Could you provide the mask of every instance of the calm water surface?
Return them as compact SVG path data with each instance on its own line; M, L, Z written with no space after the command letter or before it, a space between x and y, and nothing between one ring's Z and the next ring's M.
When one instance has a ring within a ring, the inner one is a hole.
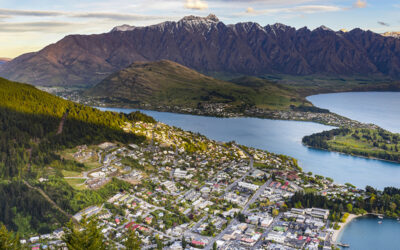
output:
M400 187L400 164L349 156L341 154L307 148L301 144L302 136L331 129L331 127L309 122L286 121L250 118L218 118L187 115L163 112L147 111L142 111L161 122L195 132L199 132L214 140L225 141L234 140L238 143L278 153L289 155L298 159L300 164L304 170L330 177L341 183L349 182L359 187L370 185L379 188L390 186ZM393 132L400 132L400 93L384 92L368 92L364 93L346 93L317 95L307 98L317 106L331 110L331 111L362 122L374 123ZM375 217L362 217L354 220L346 226L339 238L341 242L350 244L350 249L355 250L383 249L388 250L400 249L400 224L397 220L383 219L383 224L378 224L379 219ZM107 110L129 113L133 109L116 109L108 108Z
M344 249L359 250L396 250L400 249L400 224L397 220L391 219L386 219L381 220L376 217L364 216L366 217L360 217L355 219L346 226L339 237L340 242L349 244L351 248L346 248ZM382 221L382 224L378 224L378 221Z
M344 183L348 182L362 188L368 185L378 188L382 188L388 186L400 187L400 165L393 163L350 156L342 154L308 148L302 145L301 140L303 136L322 131L333 128L316 123L306 122L273 120L253 118L219 118L179 114L173 113L141 110L145 113L152 116L157 120L164 123L182 128L182 129L200 133L212 139L220 141L230 141L234 140L241 144L270 151L276 153L288 155L297 158L301 167L306 171L310 171L314 173L333 178L337 183ZM106 108L108 110L128 113L134 111L133 109Z
M400 92L352 92L346 93L323 94L311 96L307 98L310 101L316 106L323 108L329 109L330 111L364 123L373 123L383 128L393 132L400 133Z

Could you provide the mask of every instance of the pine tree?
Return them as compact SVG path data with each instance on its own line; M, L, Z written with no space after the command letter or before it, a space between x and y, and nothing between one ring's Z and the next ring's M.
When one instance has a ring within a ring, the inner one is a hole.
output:
M2 224L1 223L0 230L0 249L14 250L18 250L22 249L22 247L20 243L18 234L14 234L14 233L8 231L6 227Z
M106 241L104 236L102 232L101 233L102 227L98 226L98 221L94 219L90 220L83 218L79 224L80 225L76 225L71 221L68 223L64 230L65 233L62 239L66 244L68 249L81 250L106 250Z
M141 241L136 234L134 230L130 230L128 234L128 237L124 245L129 250L140 250L141 242Z

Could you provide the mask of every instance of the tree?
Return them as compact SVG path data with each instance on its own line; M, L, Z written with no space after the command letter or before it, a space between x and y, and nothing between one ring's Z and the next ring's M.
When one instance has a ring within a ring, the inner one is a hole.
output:
M182 248L185 249L187 245L187 244L186 240L184 236L182 236Z
M1 224L0 229L0 249L14 250L18 250L21 249L21 245L19 239L19 235L8 231L5 225Z
M275 217L279 215L279 211L277 209L273 209L272 212L273 217Z
M349 203L349 204L346 205L347 210L350 214L353 210L353 205Z
M392 212L396 212L395 211L397 207L396 203L392 202L390 204L390 208Z
M213 250L217 250L217 243L215 241L213 244Z
M124 245L129 250L140 250L141 243L142 243L138 236L136 234L134 230L129 230L128 236L126 241Z
M83 218L80 223L76 226L71 220L64 229L65 233L62 239L66 244L68 249L81 250L101 250L106 249L106 241L104 236L102 232L101 233L102 227L98 226L98 221L94 219L90 220Z

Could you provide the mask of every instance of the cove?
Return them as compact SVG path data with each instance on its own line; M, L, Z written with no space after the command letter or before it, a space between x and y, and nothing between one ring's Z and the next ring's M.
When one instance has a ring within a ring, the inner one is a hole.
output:
M356 218L348 224L346 226L343 230L339 236L338 241L344 243L349 244L351 247L346 249L363 250L370 250L380 249L391 250L395 250L399 249L400 243L400 222L394 219L385 218L381 220L374 216L364 216ZM377 223L382 220L381 224Z

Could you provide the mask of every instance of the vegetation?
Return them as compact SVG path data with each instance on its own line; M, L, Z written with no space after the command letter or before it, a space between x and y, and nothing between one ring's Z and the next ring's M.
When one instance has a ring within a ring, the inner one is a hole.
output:
M88 220L87 218L83 218L79 224L80 225L75 225L71 220L64 229L65 234L61 239L65 242L68 249L85 250L103 250L107 249L106 244L105 235L101 232L102 228L95 219Z
M400 162L400 134L392 133L382 129L359 129L340 128L303 137L303 143L312 147L318 148L350 154L366 157L372 157L384 160Z
M220 103L229 104L234 111L243 111L242 109L253 106L261 108L274 109L289 109L291 105L298 106L304 103L313 106L303 98L300 98L296 92L286 88L282 85L264 79L253 77L243 77L232 80L232 82L219 80L199 73L193 70L171 61L164 60L162 61L147 63L135 63L125 69L113 74L94 87L85 92L85 95L94 97L109 103L127 105L131 107L156 107L175 106L195 108L201 108L206 104Z
M53 207L46 198L41 195L36 188L41 188L63 209L69 212L74 212L86 205L100 202L107 196L120 189L122 184L114 181L104 188L95 192L86 190L79 191L72 188L66 182L61 180L63 170L74 171L81 171L84 165L71 160L65 160L60 157L57 152L83 144L97 144L106 141L114 141L126 143L140 143L146 138L132 134L124 133L121 128L125 123L140 120L151 121L150 117L136 113L128 115L109 112L105 112L62 99L41 91L29 85L12 82L0 78L0 201L0 221L10 230L18 231L23 234L38 233L47 233L66 222L67 218ZM38 183L39 177L49 178L49 182ZM22 180L28 181L34 188L28 187Z
M313 193L296 192L295 194L287 204L289 208L294 207L302 208L317 207L331 210L330 219L336 222L340 222L348 216L348 213L362 214L369 213L376 213L383 214L390 217L400 217L400 189L392 187L386 187L383 191L379 191L367 185L366 190L366 197L359 197L350 203L343 198L332 199Z
M20 243L18 234L12 233L14 232L9 232L6 227L2 224L0 222L0 249L13 250L18 250L22 249L22 247Z

